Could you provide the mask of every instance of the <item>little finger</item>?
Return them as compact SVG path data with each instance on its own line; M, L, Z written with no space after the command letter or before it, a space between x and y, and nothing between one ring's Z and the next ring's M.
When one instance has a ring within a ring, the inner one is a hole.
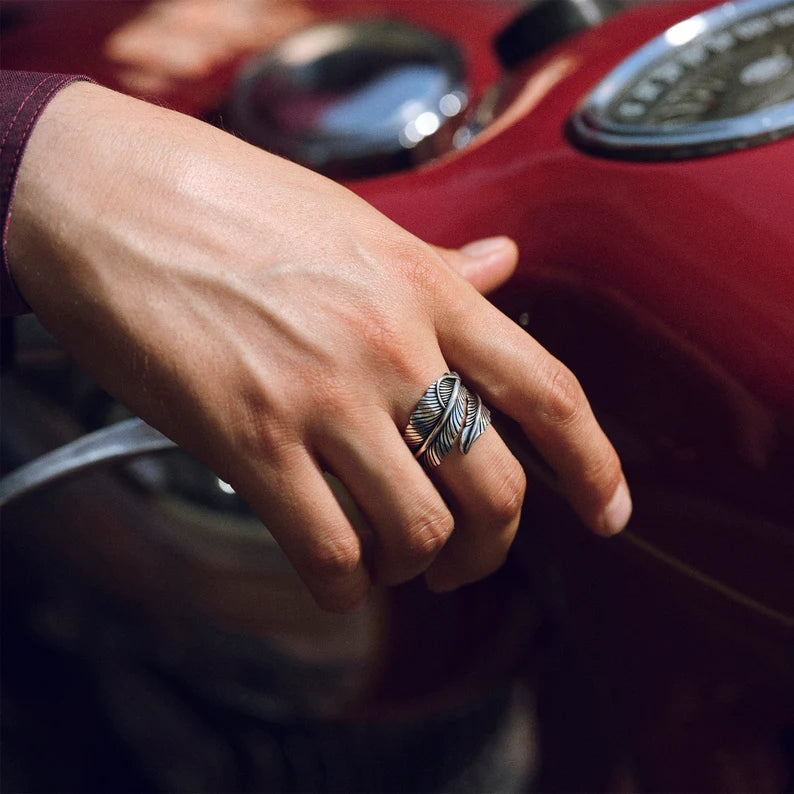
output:
M455 517L455 532L426 574L428 586L435 591L446 591L483 578L497 570L505 560L518 528L526 485L525 475L521 466L492 427L488 427L465 455L456 446L431 474L453 509Z
M346 612L360 608L366 602L371 584L362 553L361 540L334 496L322 472L306 450L301 447L285 460L283 456L269 472L264 472L260 481L242 487L238 491L264 522L291 562L320 607L329 611Z
M370 551L372 574L378 583L392 585L411 579L425 571L453 533L453 517L440 494L417 463L390 416L385 413L355 428L346 425L345 431L324 439L322 447L323 462L345 486L369 523L373 533Z

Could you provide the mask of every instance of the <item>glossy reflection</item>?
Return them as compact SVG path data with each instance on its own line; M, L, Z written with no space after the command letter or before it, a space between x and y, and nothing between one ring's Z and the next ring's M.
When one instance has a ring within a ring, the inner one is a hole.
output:
M455 46L431 33L394 21L360 21L319 25L293 35L272 50L251 62L241 73L223 117L223 124L245 139L324 173L347 177L400 170L448 151L452 134L467 103L461 58Z

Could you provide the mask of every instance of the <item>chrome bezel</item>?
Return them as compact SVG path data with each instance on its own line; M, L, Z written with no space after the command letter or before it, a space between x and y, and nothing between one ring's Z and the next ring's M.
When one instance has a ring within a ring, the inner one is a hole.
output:
M655 63L667 59L670 54L699 39L703 39L746 18L791 5L791 0L741 0L735 3L730 2L688 18L670 28L631 55L603 79L575 111L570 121L570 130L575 142L585 148L605 155L636 159L679 159L702 156L745 148L778 139L794 132L794 100L741 116L686 125L650 127L616 122L608 114L608 108L620 93Z

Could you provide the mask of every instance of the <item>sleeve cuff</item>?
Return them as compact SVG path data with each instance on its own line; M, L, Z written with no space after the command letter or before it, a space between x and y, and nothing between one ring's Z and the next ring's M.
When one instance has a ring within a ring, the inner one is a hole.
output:
M0 274L0 307L2 316L11 316L29 312L30 308L17 288L10 271L7 255L7 234L12 202L20 164L31 133L46 106L59 90L74 82L91 78L78 75L50 74L31 72L14 72L2 71L0 75L0 210L2 214L2 270Z

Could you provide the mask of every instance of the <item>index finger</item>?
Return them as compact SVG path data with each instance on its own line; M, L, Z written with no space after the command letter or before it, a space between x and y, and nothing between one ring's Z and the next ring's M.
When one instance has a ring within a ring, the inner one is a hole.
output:
M437 308L436 320L439 343L446 360L486 402L517 421L536 449L556 473L560 487L582 520L598 534L611 535L620 531L628 522L632 508L630 495L617 453L598 424L583 390L573 373L520 327L465 284L460 283L455 300Z

